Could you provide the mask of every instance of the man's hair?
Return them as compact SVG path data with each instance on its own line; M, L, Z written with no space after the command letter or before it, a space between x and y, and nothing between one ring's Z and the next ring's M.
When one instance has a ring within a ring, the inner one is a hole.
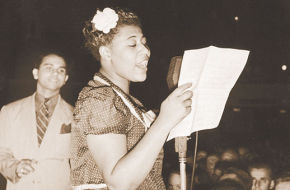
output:
M40 66L42 62L43 58L49 55L55 55L64 59L66 66L66 71L68 75L70 71L70 61L66 55L62 50L55 49L51 49L47 48L48 49L42 49L36 53L36 55L33 60L33 68L39 69Z
M285 171L279 174L276 179L275 182L276 185L283 182L290 182L290 169L289 171Z
M265 169L269 171L269 176L272 180L273 176L273 168L272 164L268 161L266 161L261 159L257 159L249 163L248 167L248 171L250 171L250 170L255 168L256 169Z
M212 190L246 190L246 189L243 185L238 182L234 180L228 179L224 180L223 180L216 183L211 189Z

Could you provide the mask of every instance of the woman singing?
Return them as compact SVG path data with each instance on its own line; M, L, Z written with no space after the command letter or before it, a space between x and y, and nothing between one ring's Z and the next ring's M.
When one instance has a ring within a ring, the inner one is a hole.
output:
M72 128L72 158L71 163L72 169L71 174L74 190L93 189L128 190L134 189L147 190L164 190L165 186L161 175L163 155L162 148L171 129L177 125L191 110L191 102L192 92L188 89L192 84L182 85L176 89L162 102L159 115L156 119L152 111L147 111L139 100L130 95L129 87L131 82L143 82L147 76L147 66L150 55L150 50L146 43L146 39L143 35L139 19L134 13L119 9L105 8L103 11L99 10L90 21L86 23L83 31L86 41L86 46L100 64L100 69L82 90L79 95L74 112L74 124Z

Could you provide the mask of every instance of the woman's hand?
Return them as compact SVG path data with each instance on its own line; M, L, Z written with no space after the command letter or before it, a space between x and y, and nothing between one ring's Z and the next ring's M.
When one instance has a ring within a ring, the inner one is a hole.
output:
M161 120L165 120L165 122L170 123L171 128L170 129L175 126L186 116L191 112L191 107L193 92L190 90L186 90L192 86L191 83L186 83L177 88L162 102L160 110L160 113L158 117Z

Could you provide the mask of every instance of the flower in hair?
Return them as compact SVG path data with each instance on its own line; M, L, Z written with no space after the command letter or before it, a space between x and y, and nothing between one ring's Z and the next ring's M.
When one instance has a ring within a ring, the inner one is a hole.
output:
M113 9L109 8L106 8L102 11L97 10L97 12L93 18L91 22L93 25L94 29L101 31L106 34L109 33L112 28L116 27L118 19L119 19L118 15Z

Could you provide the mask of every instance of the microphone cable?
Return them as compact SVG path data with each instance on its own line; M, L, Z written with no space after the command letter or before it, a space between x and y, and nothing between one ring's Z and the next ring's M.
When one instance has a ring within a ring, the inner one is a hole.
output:
M191 179L190 190L193 190L194 179L195 175L196 161L197 154L198 142L198 131L196 131L195 134L195 147L193 161L192 172Z

